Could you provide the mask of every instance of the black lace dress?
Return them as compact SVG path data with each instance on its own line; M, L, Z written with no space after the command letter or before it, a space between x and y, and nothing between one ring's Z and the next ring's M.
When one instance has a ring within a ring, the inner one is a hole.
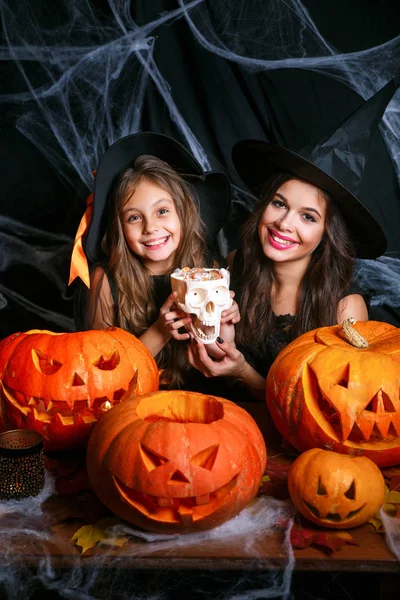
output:
M183 384L182 389L223 397L229 398L234 382L231 378L207 378L197 369L188 366ZM89 295L86 286L80 283L74 295L74 318L77 331L87 330L93 328L89 315L95 311L88 309ZM92 271L98 266L102 268L105 273L101 276L107 278L113 299L113 306L104 310L100 310L102 325L108 327L116 324L119 306L117 285L107 263L98 263L92 267ZM170 275L164 275L152 276L155 301L157 313L171 292ZM97 289L92 290L95 305L101 306L101 290L103 281L101 277L97 285ZM226 266L225 261L219 257L216 259L212 258L207 261L210 266L214 266L216 261L221 266ZM188 342L171 340L170 344L185 344Z
M292 340L292 331L295 315L287 314L278 316L273 314L273 320L272 329L268 338L260 344L249 344L238 346L238 348L244 355L248 363L262 376L266 377L271 366L277 356ZM236 254L232 269L231 278L231 287L235 292L235 299L239 303L242 289L241 280L241 253L239 249ZM362 295L369 309L369 298L365 292L358 286L356 282L352 282L343 297L355 294Z

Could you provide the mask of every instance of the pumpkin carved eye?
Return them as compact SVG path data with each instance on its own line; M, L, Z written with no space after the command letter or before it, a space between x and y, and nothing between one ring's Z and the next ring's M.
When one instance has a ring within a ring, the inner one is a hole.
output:
M140 444L139 447L142 460L148 472L150 472L159 467L170 461L166 458L158 455L142 444Z
M321 477L320 476L318 482L317 495L321 495L326 496L327 494L327 492L321 481Z
M101 370L107 371L116 369L120 362L120 356L117 350L112 355L108 357L103 355L97 360L93 363L95 367Z
M218 443L205 449L201 451L191 458L190 461L191 463L203 468L211 471L214 465L218 453L219 447Z
M356 496L356 491L355 482L354 479L349 488L345 493L345 497L351 500L355 500Z
M41 351L36 349L32 349L32 358L35 368L41 373L45 375L52 375L58 371L63 365L61 363L50 357Z

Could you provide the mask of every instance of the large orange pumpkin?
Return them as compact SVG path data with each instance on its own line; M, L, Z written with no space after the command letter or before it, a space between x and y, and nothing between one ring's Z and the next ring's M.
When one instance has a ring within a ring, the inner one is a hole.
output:
M135 337L122 329L112 328L73 333L55 333L48 331L32 330L25 333L16 333L0 342L0 374L3 418L7 429L17 428L34 429L43 435L45 449L49 451L84 447L87 443L91 430L104 409L122 401L127 394L141 394L158 389L158 371L154 360L147 348Z
M300 451L318 447L352 455L364 455L370 458L380 467L400 464L400 329L386 323L370 321L356 323L353 327L354 338L362 336L366 341L360 349L352 346L346 338L342 326L325 327L308 332L296 339L279 354L272 366L267 377L266 399L273 421L283 436Z
M301 514L311 521L321 526L330 528L341 529L355 527L369 521L384 503L385 485L383 475L377 466L367 457L350 457L333 452L314 448L303 453L295 460L289 472L288 481L289 493L294 504Z
M228 400L192 392L178 391L159 391L128 400L109 410L96 425L88 444L87 459L88 474L94 491L106 506L123 519L147 530L163 533L185 533L210 529L236 515L256 495L266 464L266 447L261 433L251 416L243 409Z

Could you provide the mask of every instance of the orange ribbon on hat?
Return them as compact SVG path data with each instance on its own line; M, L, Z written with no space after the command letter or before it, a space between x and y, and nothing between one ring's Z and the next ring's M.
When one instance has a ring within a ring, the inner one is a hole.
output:
M90 278L87 258L83 249L82 239L88 228L92 218L93 210L93 193L91 193L87 200L87 207L78 227L74 242L70 265L70 275L68 285L69 285L79 276L84 283L90 290Z

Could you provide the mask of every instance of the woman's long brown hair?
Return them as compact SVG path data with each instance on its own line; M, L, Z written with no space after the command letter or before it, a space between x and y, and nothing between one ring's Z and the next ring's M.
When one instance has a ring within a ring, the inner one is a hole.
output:
M300 287L297 302L297 309L291 334L293 339L305 332L318 327L336 324L339 301L345 296L352 277L354 262L354 250L344 221L334 200L325 191L320 190L327 203L325 222L325 230L322 241L313 253ZM239 276L242 286L239 302L242 319L237 327L237 343L254 344L255 348L266 340L271 330L273 319L273 313L271 303L271 293L274 280L273 261L264 255L258 233L258 223L266 207L272 200L279 187L289 180L299 179L288 173L276 173L266 184L253 213L242 228L241 247L243 262Z
M170 273L176 268L186 266L192 267L204 265L206 247L204 239L204 228L193 196L194 192L179 174L167 163L153 156L142 155L135 162L134 166L126 169L120 174L111 192L111 204L113 213L105 236L104 249L110 257L109 266L118 288L118 325L139 337L155 322L158 317L160 307L156 305L154 286L152 276L138 257L131 250L126 242L122 228L121 215L123 207L140 182L144 179L166 190L173 199L181 226L181 238ZM177 388L182 385L185 372L189 367L185 357L184 343L170 340L156 358L156 362L163 371L161 382L164 387Z

